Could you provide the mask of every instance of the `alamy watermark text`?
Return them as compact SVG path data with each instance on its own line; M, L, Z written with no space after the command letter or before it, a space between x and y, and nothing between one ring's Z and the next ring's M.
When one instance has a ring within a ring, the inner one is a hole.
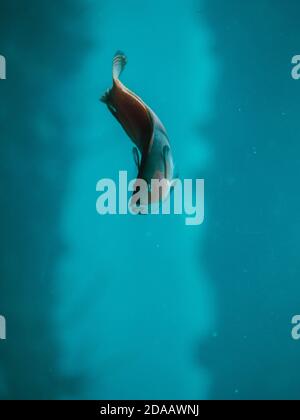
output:
M185 215L185 224L189 226L194 226L202 224L204 220L204 179L198 179L194 180L188 179L181 180L177 179L170 181L166 179L152 179L150 185L143 179L135 179L128 182L127 171L119 171L119 178L117 183L112 179L102 179L97 183L96 190L100 195L95 206L99 215L118 215L135 214L168 215L172 214L179 215Z
M5 80L6 78L6 58L2 55L0 55L0 80Z
M0 315L0 340L6 340L6 321L5 317Z

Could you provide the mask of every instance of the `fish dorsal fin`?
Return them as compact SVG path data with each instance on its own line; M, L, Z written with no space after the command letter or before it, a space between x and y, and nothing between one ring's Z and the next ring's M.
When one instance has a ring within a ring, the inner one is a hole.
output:
M118 80L127 63L127 58L125 54L120 51L118 51L115 55L113 61L113 78L114 80Z
M134 160L138 170L140 169L140 159L138 150L135 146L133 149L133 154Z

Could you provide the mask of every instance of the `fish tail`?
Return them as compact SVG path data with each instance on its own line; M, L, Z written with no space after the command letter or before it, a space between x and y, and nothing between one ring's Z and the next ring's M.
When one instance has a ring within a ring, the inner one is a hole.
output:
M119 78L125 67L127 63L127 58L125 54L120 51L117 51L115 55L113 61L113 71L112 69L113 77L114 81L119 79Z
M114 86L110 89L108 89L100 99L100 101L108 105L111 104L111 100L112 94L113 91L115 86L115 82L119 80L119 78L125 67L127 63L127 59L125 54L120 51L117 51L113 59L113 66L112 71L114 83Z

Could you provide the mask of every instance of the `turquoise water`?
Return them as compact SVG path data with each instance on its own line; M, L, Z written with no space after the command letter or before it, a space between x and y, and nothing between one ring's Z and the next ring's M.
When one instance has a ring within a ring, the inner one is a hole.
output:
M300 52L296 18L300 7L295 0L287 6L276 0L245 2L212 0L140 1L136 0L36 2L32 0L25 5L16 0L9 3L0 1L0 53L6 56L8 80L0 82L1 112L2 232L0 282L0 313L7 318L8 340L0 343L0 398L137 399L298 398L299 385L297 359L299 345L290 338L290 319L298 312L299 236L299 200L297 194L297 170L299 166L297 84L290 76L290 58ZM129 62L121 80L152 107L166 125L181 178L206 178L206 223L197 227L185 227L184 216L99 216L95 210L97 181L102 178L118 179L119 170L128 170L132 179L136 175L130 140L98 99L111 84L111 60L117 50L125 51Z
M58 324L63 347L61 366L69 372L79 369L87 374L86 381L95 385L83 390L83 396L97 398L100 389L103 398L190 398L207 397L207 388L210 382L209 372L196 359L197 346L212 325L213 313L212 289L205 272L198 263L195 253L206 227L187 228L182 217L149 217L111 216L101 217L95 213L95 183L100 178L118 179L118 171L128 169L132 179L136 174L131 150L132 145L103 105L94 100L111 85L111 63L113 53L121 48L128 55L128 65L122 80L156 110L168 129L175 155L180 156L181 177L197 177L197 154L202 158L202 166L210 164L205 139L199 138L195 127L198 121L207 117L207 102L211 104L211 95L206 91L198 104L205 84L214 85L209 69L215 62L209 50L209 32L203 29L203 35L192 12L192 2L178 2L176 12L166 25L166 18L172 2L160 3L131 1L125 7L117 8L118 1L103 5L102 41L88 58L85 68L78 77L78 88L72 101L84 97L83 109L87 109L88 138L82 133L77 140L77 146L81 148L81 158L74 163L73 170L77 180L71 179L69 193L65 200L61 226L69 251L60 263L58 275L61 297ZM78 310L85 340L77 335L66 336L65 331ZM193 83L192 92L187 86L187 80L193 80L194 72L204 74ZM201 63L200 56L207 57L205 67ZM80 78L86 81L83 89L81 85ZM153 12L159 6L160 14ZM72 290L69 296L65 290ZM189 113L185 112L188 103Z

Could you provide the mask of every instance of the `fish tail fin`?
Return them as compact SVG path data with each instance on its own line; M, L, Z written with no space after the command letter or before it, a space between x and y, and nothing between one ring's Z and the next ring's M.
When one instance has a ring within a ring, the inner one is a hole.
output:
M113 72L112 70L114 80L118 80L125 67L127 63L127 58L125 54L120 51L117 51L115 55L113 61Z
M113 76L114 84L112 88L107 90L104 94L99 100L109 106L110 104L111 106L113 92L115 88L116 84L115 82L119 80L119 78L127 63L127 59L125 54L120 51L117 51L115 55L113 61L113 65L112 72Z

